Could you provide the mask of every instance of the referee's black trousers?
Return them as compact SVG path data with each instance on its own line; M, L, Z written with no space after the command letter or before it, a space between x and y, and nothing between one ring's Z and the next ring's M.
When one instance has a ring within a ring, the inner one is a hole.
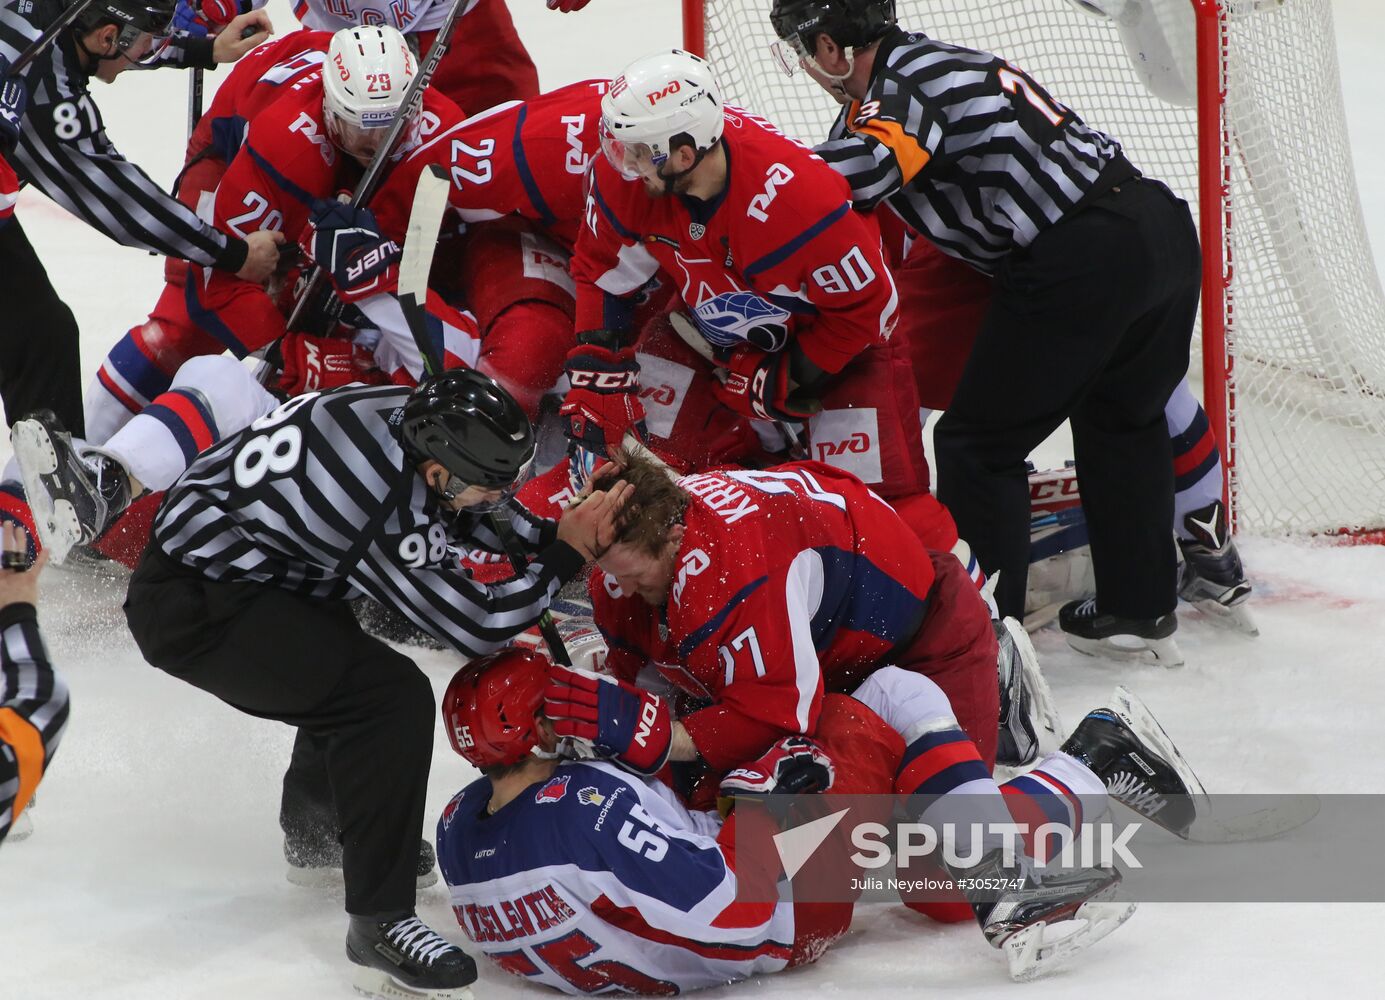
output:
M356 916L390 917L414 910L417 863L435 726L434 699L429 681L411 660L361 630L346 601L312 599L268 584L214 582L173 561L151 544L130 581L125 610L132 634L148 662L249 714L288 723L321 740L342 840L346 911ZM226 747L227 766L235 767L236 747Z
M45 270L16 217L0 228L0 299L5 305L0 317L0 396L8 425L36 410L44 407L53 411L72 434L85 434L78 329L73 314L54 289Z
M1174 490L1171 448L1163 409L1186 370L1200 290L1200 251L1188 206L1157 181L1127 180L1039 235L1028 248L1011 253L997 270L992 302L949 408L936 427L937 493L988 574L1000 573L995 599L1002 614L1023 617L1029 553L1029 500L1024 463L1029 453L1066 419L1070 420L1083 507L1088 523L1100 612L1147 620L1173 611L1176 601L1176 555L1172 531Z

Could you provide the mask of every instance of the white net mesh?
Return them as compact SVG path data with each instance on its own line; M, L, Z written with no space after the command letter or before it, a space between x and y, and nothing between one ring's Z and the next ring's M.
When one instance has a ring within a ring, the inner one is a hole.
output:
M1312 532L1385 527L1385 304L1362 222L1342 110L1329 0L1225 0L1228 164L1210 164L1217 176L1229 165L1231 230L1227 265L1232 275L1228 344L1233 367L1235 473L1240 528L1260 532ZM1198 185L1195 109L1191 106L1195 28L1192 0L1092 0L1108 9L1125 8L1121 23L1091 15L1066 0L898 0L900 24L951 42L999 53L1032 74L1059 100L1120 140L1136 166L1167 183L1197 209ZM820 141L835 116L836 106L807 76L784 77L770 53L769 0L705 0L706 48L731 101L762 113L800 140ZM1139 69L1122 42L1122 32L1143 42ZM1191 103L1179 107L1153 95L1151 85L1164 97Z

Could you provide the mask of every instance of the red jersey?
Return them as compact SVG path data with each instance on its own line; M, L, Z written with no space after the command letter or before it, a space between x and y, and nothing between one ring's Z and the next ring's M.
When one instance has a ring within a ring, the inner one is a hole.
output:
M428 163L442 166L452 179L449 202L464 222L477 222L515 215L534 220L568 250L575 242L585 199L585 177L593 157L600 155L598 132L601 98L608 86L607 81L592 80L576 83L526 101L496 106L434 135L397 169L374 203L382 227L392 235L403 232L418 175Z
M292 243L305 231L314 200L335 197L339 191L352 189L364 170L331 142L324 120L322 83L319 68L301 79L255 116L241 146L216 188L212 221L221 229L243 236L258 230L278 230ZM225 272L202 268L190 272L196 276L187 291L188 313L193 322L239 356L283 335L286 321L264 288ZM436 131L461 119L460 110L447 97L425 90L419 130L411 145L403 145L394 157L401 160Z
M713 704L681 718L703 758L720 769L754 758L782 734L814 732L826 687L851 677L858 681L893 650L908 645L922 624L934 572L928 552L894 510L849 473L820 463L804 462L758 471L742 470L695 474L678 480L691 497L684 519L685 531L677 556L677 573L663 614L638 596L624 596L613 579L597 568L589 583L595 619L610 645L607 668L630 682L649 661L682 690Z
M260 45L239 60L216 92L211 103L195 128L187 150L189 160L211 145L218 157L229 164L243 142L250 123L261 112L286 92L296 89L308 78L316 79L332 37L332 32L299 30Z
M730 350L747 343L767 351L781 350L787 341L777 330L785 327L812 363L833 374L869 345L887 340L896 319L897 294L883 257L875 221L851 210L851 191L840 176L804 146L785 137L763 119L739 109L726 108L722 145L728 161L727 186L710 202L683 196L651 198L640 181L627 181L602 157L596 158L585 217L571 267L577 287L577 331L623 327L618 300L632 295L659 269L670 276L703 336L716 348Z

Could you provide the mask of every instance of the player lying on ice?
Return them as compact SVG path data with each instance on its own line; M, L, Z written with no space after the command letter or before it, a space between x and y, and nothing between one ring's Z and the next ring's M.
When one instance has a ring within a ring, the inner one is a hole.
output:
M613 678L552 667L537 653L515 650L486 657L459 670L443 698L444 723L455 750L484 773L448 803L437 828L438 858L457 918L469 938L504 970L574 995L622 992L664 995L736 981L814 961L848 930L853 905L779 899L775 850L749 851L746 829L737 842L737 822L765 824L765 813L691 809L655 775L686 738L670 730L663 701ZM851 692L824 696L810 736L778 737L720 780L722 797L819 792L930 797L924 812L908 817L930 826L961 815L977 822L1088 822L1106 810L1105 784L1119 774L1138 774L1144 788L1161 795L1183 791L1179 778L1120 711L1092 711L1063 746L1028 773L997 786L938 686L917 672L884 665ZM971 845L981 858L966 874L1018 880L1003 894L974 893L969 906L990 944L1009 953L1012 976L1029 979L1109 933L1131 914L1134 904L1104 903L1122 877L1114 868L1038 872L1026 856L1006 865L995 844ZM589 741L599 760L557 759L563 736ZM642 706L655 705L658 720L649 732L637 727ZM569 702L577 676L593 690L586 704ZM844 835L827 841L842 862L850 851ZM1137 756L1155 767L1150 779L1131 762Z

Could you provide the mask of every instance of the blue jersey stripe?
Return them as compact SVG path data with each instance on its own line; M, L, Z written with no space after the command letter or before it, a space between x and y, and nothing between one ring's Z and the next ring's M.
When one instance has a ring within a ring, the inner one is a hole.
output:
M527 114L527 107L521 106L518 113L515 129L512 139L512 151L519 177L533 208L539 213L542 222L546 225L553 225L557 221L542 195L528 163L522 139L522 130Z
M728 601L710 620L688 635L679 645L679 659L686 659L694 649L719 629L729 615L753 592L768 581L768 576L762 576L746 585L733 595Z
M742 273L747 279L762 271L769 269L781 263L844 216L850 209L849 203L845 203L818 221L778 249L761 257L743 269Z

